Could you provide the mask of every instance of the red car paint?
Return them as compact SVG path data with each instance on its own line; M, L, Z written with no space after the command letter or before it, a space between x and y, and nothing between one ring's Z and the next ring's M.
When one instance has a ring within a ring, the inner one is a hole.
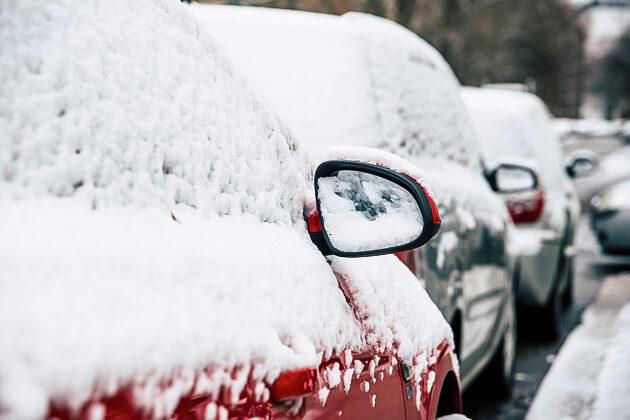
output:
M461 388L456 360L450 345L444 341L435 350L435 362L419 375L420 381L415 375L405 383L399 361L391 354L379 354L375 352L353 356L352 366L346 366L343 358L333 355L317 367L285 372L272 384L266 384L269 400L261 399L255 391L255 385L250 378L236 403L231 403L228 390L223 389L215 396L190 394L180 399L175 410L167 418L187 420L205 419L208 410L215 412L218 418L238 419L249 418L278 419L337 419L341 418L362 419L434 419L440 410L440 414L462 413ZM52 419L90 419L96 410L110 420L142 419L156 417L153 413L143 412L134 402L132 384L121 388L115 395L105 398L94 398L75 412L70 411L65 404L51 403L47 418ZM321 222L316 210L306 211L306 219L309 232L321 232ZM340 288L344 294L349 305L355 307L343 276L335 273ZM344 381L344 373L355 366L355 361L360 361L364 368L357 374L353 372L349 384ZM413 263L413 250L395 254L406 264ZM448 392L448 400L441 402L442 407L438 407L442 392ZM335 374L338 368L341 373L341 380L338 384Z
M229 403L228 390L221 390L217 396L190 394L180 400L170 418L188 420L204 419L209 406L221 407L228 419L258 418L269 419L337 419L341 418L362 419L434 419L440 408L443 414L462 412L461 389L455 356L449 344L443 341L435 350L435 362L420 374L420 381L416 382L415 376L405 383L401 370L400 362L392 355L372 353L353 355L352 366L346 366L343 358L333 355L317 368L285 372L272 384L266 386L272 398L265 402L256 397L255 386L250 377L236 404ZM132 389L131 385L120 389L114 396L101 399L95 398L87 403L77 412L72 412L64 405L50 404L48 419L89 419L94 410L100 410L105 419L118 420L153 418L152 413L143 412L134 402ZM364 366L359 374L353 373L347 390L343 375L349 369L354 368L357 360ZM343 276L336 273L340 288L349 304L354 307ZM449 400L442 403L445 407L439 407L441 393L449 391ZM341 380L337 383L331 372L341 371ZM421 396L417 402L418 390Z

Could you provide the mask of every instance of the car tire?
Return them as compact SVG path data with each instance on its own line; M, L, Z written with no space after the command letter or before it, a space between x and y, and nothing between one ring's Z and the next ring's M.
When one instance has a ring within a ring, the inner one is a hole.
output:
M500 343L496 350L494 355L480 379L480 385L479 389L483 389L485 394L491 398L500 399L506 399L511 396L515 366L517 343L517 318L516 295L515 290L513 290L508 311L508 318L506 327Z

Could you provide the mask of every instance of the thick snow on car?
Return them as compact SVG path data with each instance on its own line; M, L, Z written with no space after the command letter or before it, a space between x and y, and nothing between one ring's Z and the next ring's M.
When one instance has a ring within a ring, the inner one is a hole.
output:
M474 134L459 95L459 84L439 53L414 34L393 22L367 15L350 13L341 17L294 11L194 4L191 8L198 20L213 33L234 59L249 75L295 132L320 159L326 158L327 146L342 144L360 145L380 148L408 159L420 167L435 193L442 218L442 227L437 237L428 246L400 256L416 275L453 327L464 387L469 385L486 367L491 383L486 392L507 393L510 387L515 349L513 282L511 260L506 251L506 227L510 222L503 200L491 190L484 176Z
M543 102L533 94L492 88L463 88L462 94L481 140L485 157L489 165L498 164L516 158L530 163L537 173L537 188L533 191L509 193L505 195L507 205L517 228L519 263L519 301L527 307L536 308L520 321L530 323L534 332L547 337L555 337L561 313L562 303L570 304L572 293L574 235L580 207L576 192L565 171L560 143L551 123L550 117Z
M300 144L223 56L178 0L51 1L37 4L10 0L0 6L0 233L0 418L284 418L298 416L326 418L429 418L462 410L451 328L415 278L394 255L354 259L322 254L368 255L395 252L424 244L439 228L438 210L416 166L381 151L342 149L315 170Z

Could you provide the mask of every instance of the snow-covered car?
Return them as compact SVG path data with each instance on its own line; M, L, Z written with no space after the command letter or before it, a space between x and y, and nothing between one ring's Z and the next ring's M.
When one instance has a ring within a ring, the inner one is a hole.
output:
M351 259L338 257L389 254L422 245L436 233L441 219L417 166L379 150L340 149L316 169L296 139L238 73L178 0L55 1L36 3L9 0L0 6L0 92L0 414L0 419L201 418L430 418L461 411L461 396L452 333L442 314L407 268L393 254Z
M459 95L459 85L450 68L438 52L410 31L391 21L357 13L335 16L286 10L192 4L191 9L199 22L211 32L259 88L300 139L321 159L325 159L328 147L345 144L374 147L394 153L419 165L435 193L443 225L435 240L422 248L399 255L426 288L454 330L463 386L467 387L485 370L488 379L486 393L506 394L510 391L515 351L515 328L512 260L506 251L506 239L509 216L501 197L493 192L484 176L474 134Z
M590 211L591 215L591 225L601 247L604 252L614 254L630 254L630 179L616 184L592 198Z
M563 157L558 138L552 127L549 115L543 102L531 93L489 88L462 88L462 97L469 111L481 142L485 161L489 167L515 161L531 167L537 174L536 189L526 192L512 192L504 195L508 209L517 228L514 251L519 255L519 301L526 308L536 308L520 320L536 327L530 329L542 337L556 336L563 303L570 303L572 296L572 286L575 226L579 217L580 207L576 192L565 171Z
M572 177L582 205L586 208L590 205L591 200L597 195L601 195L605 191L614 185L626 180L630 180L630 146L623 146L599 158L592 150L586 149L578 149L568 155L566 165L568 173Z

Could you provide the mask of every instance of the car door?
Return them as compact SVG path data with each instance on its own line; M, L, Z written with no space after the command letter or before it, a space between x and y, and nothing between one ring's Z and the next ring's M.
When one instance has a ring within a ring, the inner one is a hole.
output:
M482 185L466 198L456 192L462 189L449 179L443 180L439 186L433 186L445 191L436 191L442 223L441 229L436 238L425 247L415 250L414 261L417 277L424 282L428 293L451 324L455 335L456 351L460 360L462 383L466 386L474 375L482 369L493 353L501 333L501 323L510 288L509 263L505 254L505 231L504 216L500 213L492 214L492 206L474 208L474 203L492 202L496 198L485 184L485 179L480 175L469 173L466 177Z

